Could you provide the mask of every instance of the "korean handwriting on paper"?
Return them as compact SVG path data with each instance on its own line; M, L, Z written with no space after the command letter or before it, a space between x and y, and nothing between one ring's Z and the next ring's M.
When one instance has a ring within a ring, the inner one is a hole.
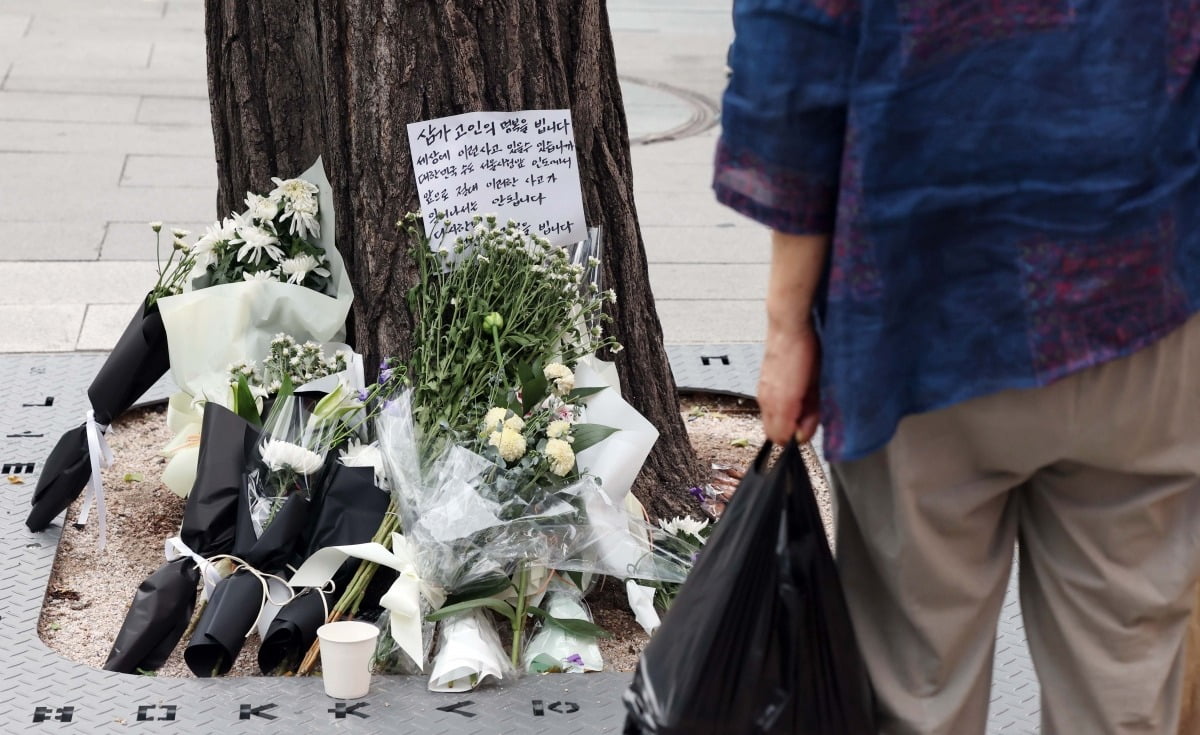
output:
M567 244L584 238L586 227L583 213L572 121L568 110L544 110L513 113L471 113L409 125L409 135L415 175L428 234L435 248L441 241L470 231L474 215L496 213L501 221L514 220L527 231L535 231L557 244Z

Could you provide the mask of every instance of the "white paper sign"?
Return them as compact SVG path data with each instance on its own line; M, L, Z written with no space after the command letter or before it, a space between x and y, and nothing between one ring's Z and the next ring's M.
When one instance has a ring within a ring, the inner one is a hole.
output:
M572 121L569 110L536 110L510 113L500 112L467 113L408 125L411 154L427 232L434 247L472 230L472 216L495 213L502 224L510 219L562 246L587 238Z

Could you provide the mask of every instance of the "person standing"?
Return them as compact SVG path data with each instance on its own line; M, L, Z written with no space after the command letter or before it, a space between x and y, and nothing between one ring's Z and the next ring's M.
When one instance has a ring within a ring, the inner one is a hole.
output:
M777 443L812 437L819 419L836 494L837 554L853 621L874 684L885 735L976 735L986 730L995 631L1014 554L1018 550L1022 607L1030 649L1042 688L1043 735L1175 734L1179 722L1186 628L1200 575L1200 319L1200 141L1200 1L1181 0L734 0L735 33L713 182L718 200L772 229L772 258L767 297L768 326L758 395L766 434Z

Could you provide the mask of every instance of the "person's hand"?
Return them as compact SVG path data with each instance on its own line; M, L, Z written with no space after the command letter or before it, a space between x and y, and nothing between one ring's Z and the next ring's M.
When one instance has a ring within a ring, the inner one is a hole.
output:
M769 439L777 445L785 445L794 437L801 443L808 441L814 434L819 422L818 374L820 361L820 344L811 326L806 320L792 328L768 328L758 389L758 400L764 431Z
M811 321L813 297L819 282L830 238L823 235L795 235L776 231L772 233L772 254L766 300L767 324L764 356L758 389L758 400L765 433L774 444L784 445L794 437L800 442L808 441L815 432L819 421L818 378L820 346Z

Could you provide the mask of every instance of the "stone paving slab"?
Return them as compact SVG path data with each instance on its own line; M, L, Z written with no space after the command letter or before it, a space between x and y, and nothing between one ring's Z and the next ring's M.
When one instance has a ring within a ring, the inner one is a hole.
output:
M4 261L47 260L72 261L95 258L99 253L104 232L103 225L84 221L30 221L8 220L0 218L0 237L4 238L0 249L0 279L8 272Z
M94 121L0 120L0 141L6 141L5 147L20 148L23 153L101 153L117 150L125 151L128 158L137 158L140 166L145 167L144 159L170 159L179 157L177 151L212 148L211 129L176 125L158 125L127 123L98 123ZM190 157L189 164L172 164L176 176L190 180L188 185L207 186L216 190L215 165L210 155Z
M82 318L96 304L133 306L142 295L144 278L113 278L97 264L153 259L153 241L142 228L146 221L159 220L197 232L213 219L215 178L205 76L202 1L190 0L4 0L0 16L0 68L0 170L23 172L0 183L0 278L51 277L39 298L69 298L61 318ZM716 131L710 130L692 138L632 147L635 190L666 337L678 342L753 339L742 326L754 315L753 299L760 299L765 283L743 282L736 307L695 298L694 293L731 290L727 273L715 268L659 268L659 264L764 263L767 251L765 230L713 202L708 179ZM699 129L712 124L716 99L724 82L724 53L731 35L728 0L701 0L683 5L673 0L610 0L609 7L632 138L641 139L681 128ZM72 326L79 346L105 346L103 310ZM55 268L31 274L7 267L15 261L59 261ZM58 333L46 349L61 349L66 339ZM87 192L63 207L65 194ZM121 282L129 286L123 297L113 289ZM0 350L18 344L0 341Z
M132 153L127 155L120 179L120 186L125 187L176 188L197 189L208 194L217 190L217 175L216 164L211 156L192 156L176 154L168 155L145 155ZM196 198L203 198L204 194L198 194Z
M156 280L155 262L150 261L108 261L88 264L86 269L65 267L56 262L11 262L0 265L0 274L4 275L5 285L0 291L0 304L19 305L56 305L77 301L79 293L87 293L87 304L106 303L118 304L135 303L152 287Z
M731 223L715 228L695 226L642 226L642 232L648 260L651 264L662 263L709 263L764 264L770 262L769 230L755 223L748 221L744 223Z
M80 330L87 308L86 304L52 304L46 305L0 304L0 352L59 352L75 350ZM111 336L110 341L115 344L116 338Z
M99 248L99 256L101 260L151 260L155 258L155 236L146 221L130 222L111 222L106 222ZM190 239L200 236L212 222L208 221L196 222L165 222L161 245L162 249L162 257L166 258L171 244L171 238L167 232L168 228L180 228L191 232Z
M112 95L6 91L0 94L0 120L22 120L50 122L126 123L136 122L138 108L142 98L135 95ZM7 148L13 143L0 136L0 144Z

